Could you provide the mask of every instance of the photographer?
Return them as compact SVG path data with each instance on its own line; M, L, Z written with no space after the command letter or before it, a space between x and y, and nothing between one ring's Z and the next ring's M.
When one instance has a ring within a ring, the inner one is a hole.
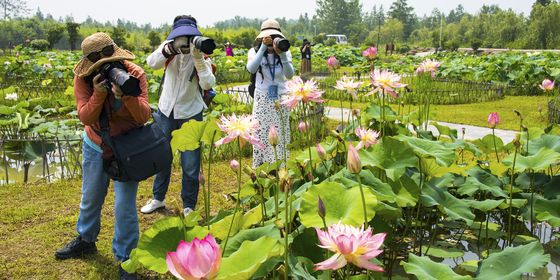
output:
M84 56L74 68L74 93L76 98L78 117L85 126L83 137L82 195L77 226L78 236L55 254L56 259L77 258L97 251L95 243L100 230L101 211L107 192L110 179L108 174L104 172L103 159L107 150L99 134L101 114L107 113L111 136L116 136L132 129L143 125L150 117L151 110L148 102L146 77L143 69L129 61L136 57L131 53L118 47L106 33L96 33L84 39L81 46ZM132 249L136 247L139 234L136 206L136 198L138 183L134 181L124 182L114 181L115 202L114 209L115 220L114 227L113 252L117 261L121 262L127 260ZM136 82L136 92L129 92L113 81L103 69L121 67L117 72L133 75ZM135 279L135 275L128 274L119 266L121 279Z
M307 73L311 73L311 44L307 39L303 39L303 44L300 50L302 56L301 59L301 64L300 75L303 76Z
M181 15L174 19L173 28L167 39L151 54L147 58L147 65L154 69L165 68L162 90L158 105L159 124L170 139L172 131L180 128L186 122L192 119L202 121L203 111L207 108L202 96L203 91L211 89L215 84L215 78L210 60L203 57L203 53L210 54L216 47L212 39L201 37L201 33L197 28L196 19L191 16ZM185 216L194 209L196 205L199 191L200 149L192 151L181 152L182 180L181 198L183 202L183 212ZM150 213L165 206L164 200L169 186L171 173L171 164L169 168L157 174L153 186L153 196L141 210L142 213Z
M274 126L279 133L279 143L277 147L278 156L284 155L284 151L288 153L286 146L289 142L290 135L289 130L289 112L287 108L282 105L278 111L274 105L287 90L285 83L289 79L294 75L294 71L291 59L292 57L289 50L290 44L282 33L278 22L272 19L268 19L262 23L260 32L255 41L256 47L249 50L248 55L247 69L252 75L256 73L253 112L253 116L259 121L259 127L256 133L260 141L265 145L264 149L253 148L253 166L257 167L266 162L276 162L273 148L268 140L268 133L271 126ZM284 125L279 124L281 121L280 114L283 114Z

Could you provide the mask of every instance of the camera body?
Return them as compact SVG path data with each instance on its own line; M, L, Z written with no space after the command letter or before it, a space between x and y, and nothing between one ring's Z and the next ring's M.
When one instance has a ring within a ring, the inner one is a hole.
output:
M115 61L117 62L109 62L104 64L99 67L98 72L101 76L101 80L106 81L106 85L110 91L111 88L111 83L118 85L121 90L125 96L139 96L141 92L140 83L139 79L129 74L126 69L122 62Z
M213 39L207 37L201 36L181 36L173 39L173 47L176 49L181 51L181 53L188 53L190 49L190 45L192 44L198 49L204 53L208 55L212 54L215 49L216 49L216 45Z

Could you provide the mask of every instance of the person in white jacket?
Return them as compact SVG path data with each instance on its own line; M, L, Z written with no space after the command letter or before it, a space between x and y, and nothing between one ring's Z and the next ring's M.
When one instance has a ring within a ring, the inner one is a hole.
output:
M155 69L166 68L161 93L158 104L157 121L171 140L171 131L178 129L186 122L192 119L202 121L203 112L206 108L202 94L203 90L211 89L215 84L215 76L213 75L211 62L192 43L193 37L202 35L197 26L196 19L191 16L181 15L174 19L173 28L166 40L146 59L149 67ZM201 155L199 149L181 153L182 181L181 197L183 202L183 211L185 215L194 210L197 202L199 187L199 177ZM141 210L142 213L151 213L157 209L166 207L164 200L167 192L171 174L171 165L169 168L157 174L153 186L153 196Z

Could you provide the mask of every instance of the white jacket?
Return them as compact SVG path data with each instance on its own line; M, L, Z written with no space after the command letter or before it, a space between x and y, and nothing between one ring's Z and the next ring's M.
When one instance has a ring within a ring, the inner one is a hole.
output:
M169 118L172 111L174 119L187 119L199 113L206 108L200 90L207 90L216 85L215 77L212 72L212 68L210 59L196 59L190 54L176 54L167 66L162 90L158 105L159 110ZM146 59L148 66L153 69L160 69L165 66L167 60L162 52L163 46L170 41L165 41L151 54ZM190 82L189 80L195 68L197 72L198 80L196 76Z

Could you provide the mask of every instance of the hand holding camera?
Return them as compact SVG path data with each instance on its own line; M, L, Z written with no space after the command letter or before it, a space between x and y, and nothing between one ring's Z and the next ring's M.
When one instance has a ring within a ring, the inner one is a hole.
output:
M185 54L192 53L195 58L202 58L202 54L200 52L207 54L212 54L216 47L214 40L210 38L201 36L180 36L172 40L163 46L162 52L166 58L178 54ZM191 45L195 46L191 50Z
M104 80L100 80L101 78L101 74L97 74L93 79L93 86L95 91L104 94L102 95L106 95L108 91Z
M276 54L280 54L289 50L290 46L290 42L286 39L281 37L277 37L273 39L269 36L263 38L263 44L273 48L273 49Z

